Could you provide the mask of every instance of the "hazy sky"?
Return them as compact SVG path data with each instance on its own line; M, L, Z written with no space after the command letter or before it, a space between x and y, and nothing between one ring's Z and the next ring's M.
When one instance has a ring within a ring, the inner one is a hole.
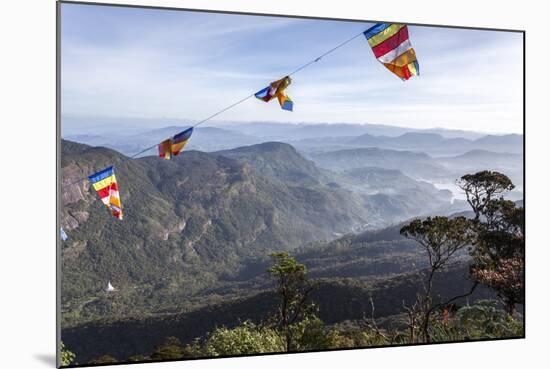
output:
M82 5L64 3L62 7L62 111L63 115L186 119L199 120L256 91L341 42L370 27L371 23L311 20ZM376 60L365 38L361 36L293 77L293 82L286 92L294 101L294 112L281 111L276 101L267 104L253 98L220 116L221 120L258 121L375 123L421 128L438 127L497 132L522 132L522 34L516 33L409 26L410 37L419 59L421 76L404 82L388 71Z

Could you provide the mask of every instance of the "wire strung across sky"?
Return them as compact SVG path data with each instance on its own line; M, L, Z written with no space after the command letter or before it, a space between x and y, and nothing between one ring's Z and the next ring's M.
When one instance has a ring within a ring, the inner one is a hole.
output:
M299 72L313 64L319 62L322 58L331 53L342 47L365 33L363 31L337 45L319 56L298 67L286 76L291 76ZM198 126L229 110L237 106L251 98L255 96L256 93L253 93L241 99L203 119L191 126L193 128ZM140 155L144 153L157 147L158 143L155 144L140 151L139 152L128 157L124 160L119 163L121 164L135 158ZM70 184L73 185L83 181L89 177L84 177Z

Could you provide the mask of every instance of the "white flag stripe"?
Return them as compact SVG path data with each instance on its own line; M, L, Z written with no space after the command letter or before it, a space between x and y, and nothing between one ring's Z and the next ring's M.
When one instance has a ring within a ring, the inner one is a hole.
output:
M379 61L383 63L389 63L408 50L412 48L412 45L409 39L408 39L403 42L396 48L378 58Z

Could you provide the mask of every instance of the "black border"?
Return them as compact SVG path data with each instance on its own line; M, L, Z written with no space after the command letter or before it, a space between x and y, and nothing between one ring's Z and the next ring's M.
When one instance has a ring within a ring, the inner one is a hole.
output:
M521 33L523 42L523 145L523 204L525 217L526 201L526 30L497 28L431 24L427 23L418 23L400 22L389 20L369 20L296 15L291 15L218 10L146 5L124 4L114 4L94 2L61 0L56 0L56 153L56 264L56 350L56 368L65 368L96 367L109 366L154 363L178 362L232 358L280 355L288 355L339 351L362 350L380 348L388 348L407 347L449 344L458 344L518 340L526 338L526 306L525 302L526 292L524 287L523 335L518 337L483 339L478 339L467 341L448 341L428 343L401 344L319 350L311 350L296 352L283 352L248 354L160 360L149 360L132 362L128 361L114 363L96 364L81 364L65 366L61 366L60 357L61 325L61 246L59 230L60 226L60 205L61 153L61 20L61 4L67 4L160 10L239 15L265 16L283 18L322 20L368 23L402 23L414 26L457 29ZM525 252L524 259L524 281L526 281L527 257Z

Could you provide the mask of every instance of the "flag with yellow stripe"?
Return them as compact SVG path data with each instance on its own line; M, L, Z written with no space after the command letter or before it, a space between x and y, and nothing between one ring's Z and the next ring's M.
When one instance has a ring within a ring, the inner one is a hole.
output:
M364 34L375 56L386 68L399 77L404 80L408 80L410 77L419 75L419 66L416 55L409 38L407 25L379 23L365 31Z
M98 194L102 201L116 218L122 219L122 207L116 178L114 172L114 168L111 166L88 177L91 184Z

